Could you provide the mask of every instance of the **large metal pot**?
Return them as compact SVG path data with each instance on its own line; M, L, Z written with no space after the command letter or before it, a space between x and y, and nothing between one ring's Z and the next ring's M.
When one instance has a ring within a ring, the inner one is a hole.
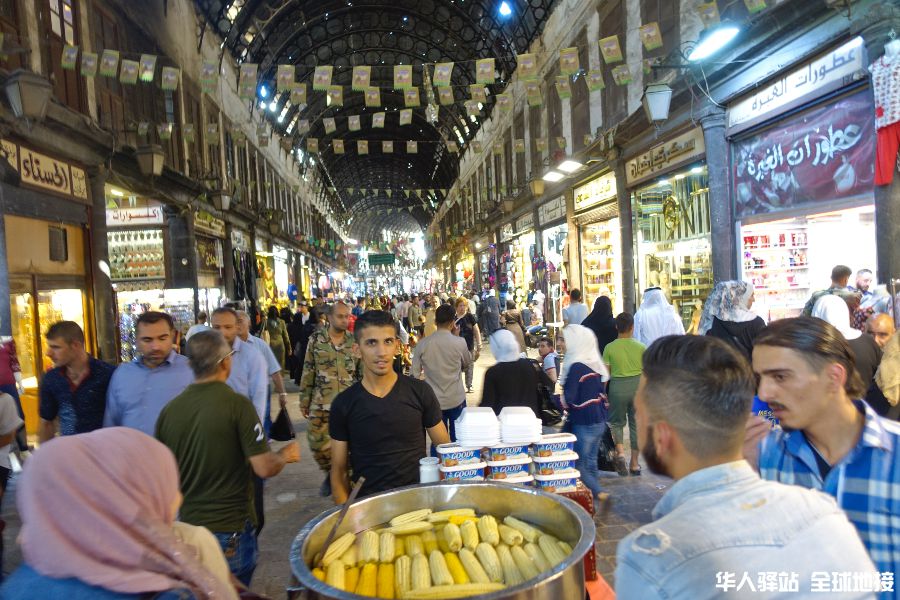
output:
M362 499L352 505L338 531L338 536L348 532L357 533L385 523L396 515L422 508L437 510L471 507L482 513L492 514L499 519L511 515L531 523L571 545L574 551L566 560L551 571L541 574L539 578L495 593L478 596L479 600L582 600L585 596L583 559L595 541L595 525L590 515L576 503L564 497L529 488L506 484L486 483L440 483L410 486ZM291 569L306 597L312 600L347 600L363 598L355 594L335 590L316 579L307 565L321 548L336 519L339 508L335 507L321 514L304 526L293 541L290 554Z

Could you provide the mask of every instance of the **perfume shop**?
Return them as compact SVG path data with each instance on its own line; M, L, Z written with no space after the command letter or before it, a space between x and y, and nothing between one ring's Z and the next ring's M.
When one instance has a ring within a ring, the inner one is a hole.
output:
M636 290L639 305L644 290L650 287L660 287L681 316L687 333L696 333L703 304L713 287L711 232L708 173L704 162L705 146L701 128L695 127L626 162L626 180L632 204L634 222Z
M561 300L567 288L568 238L569 227L566 221L566 200L564 195L539 205L538 212L542 254L537 259L535 272L536 292L535 296L540 300L541 296L537 292L543 295L542 309L545 323L562 323Z
M798 316L812 292L827 287L832 267L841 263L855 271L866 268L876 271L876 238L874 196L875 128L871 95L864 81L845 86L849 76L864 70L867 62L861 38L855 38L800 66L728 107L726 118L731 147L731 175L737 223L738 268L742 278L755 286L755 311L767 320Z
M223 220L219 219L204 211L196 211L194 218L194 228L197 256L197 293L199 310L211 315L214 310L225 303L224 276L224 248L225 224Z
M578 227L579 250L581 274L581 285L585 303L591 308L596 299L601 296L608 296L612 302L614 315L623 311L622 288L621 243L620 224L617 201L617 186L614 173L610 172L575 187L573 193L574 222Z
M499 279L500 287L499 296L501 304L501 309L505 309L505 303L507 299L515 301L517 306L521 306L527 299L528 294L534 281L534 263L536 256L536 240L534 228L534 216L532 212L528 212L501 228L502 253L499 259Z

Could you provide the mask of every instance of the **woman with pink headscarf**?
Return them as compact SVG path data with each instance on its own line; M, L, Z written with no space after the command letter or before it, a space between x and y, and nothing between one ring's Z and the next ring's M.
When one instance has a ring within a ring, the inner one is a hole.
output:
M107 428L80 435L59 437L43 445L26 464L17 493L17 506L23 522L19 538L25 563L0 586L0 597L9 600L23 600L27 598L108 599L166 598L169 591L189 592L194 599L237 599L237 594L227 579L228 568L224 558L213 535L202 528L174 523L181 501L177 466L173 454L161 443L139 431L127 428Z

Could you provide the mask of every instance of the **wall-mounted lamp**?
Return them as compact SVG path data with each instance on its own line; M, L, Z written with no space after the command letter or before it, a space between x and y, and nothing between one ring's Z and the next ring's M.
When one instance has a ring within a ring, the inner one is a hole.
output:
M673 92L669 85L662 83L655 83L647 86L642 97L642 103L648 119L653 123L658 123L668 119L671 100Z
M529 185L531 192L534 197L539 197L543 195L545 190L545 182L541 179L532 179L529 183Z
M52 92L52 84L45 78L35 73L22 69L18 69L9 75L4 84L6 95L11 108L17 118L25 118L40 121L45 117Z
M162 149L159 145L152 144L138 147L135 154L141 174L145 176L159 176L162 172L164 164L165 156Z
M210 193L214 207L220 211L228 211L232 201L232 196L226 191L222 190L218 190Z

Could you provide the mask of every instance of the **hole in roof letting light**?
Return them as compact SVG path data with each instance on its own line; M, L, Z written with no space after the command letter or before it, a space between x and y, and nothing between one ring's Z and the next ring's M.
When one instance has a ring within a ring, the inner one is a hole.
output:
M499 14L504 17L509 17L512 13L511 7L509 6L508 2L504 1L500 3L499 10Z
M268 95L268 91L265 85L261 85L263 86L260 86L259 94L261 98L266 98Z
M273 100L268 106L268 108L269 110L274 112L277 108L277 104L276 101Z

